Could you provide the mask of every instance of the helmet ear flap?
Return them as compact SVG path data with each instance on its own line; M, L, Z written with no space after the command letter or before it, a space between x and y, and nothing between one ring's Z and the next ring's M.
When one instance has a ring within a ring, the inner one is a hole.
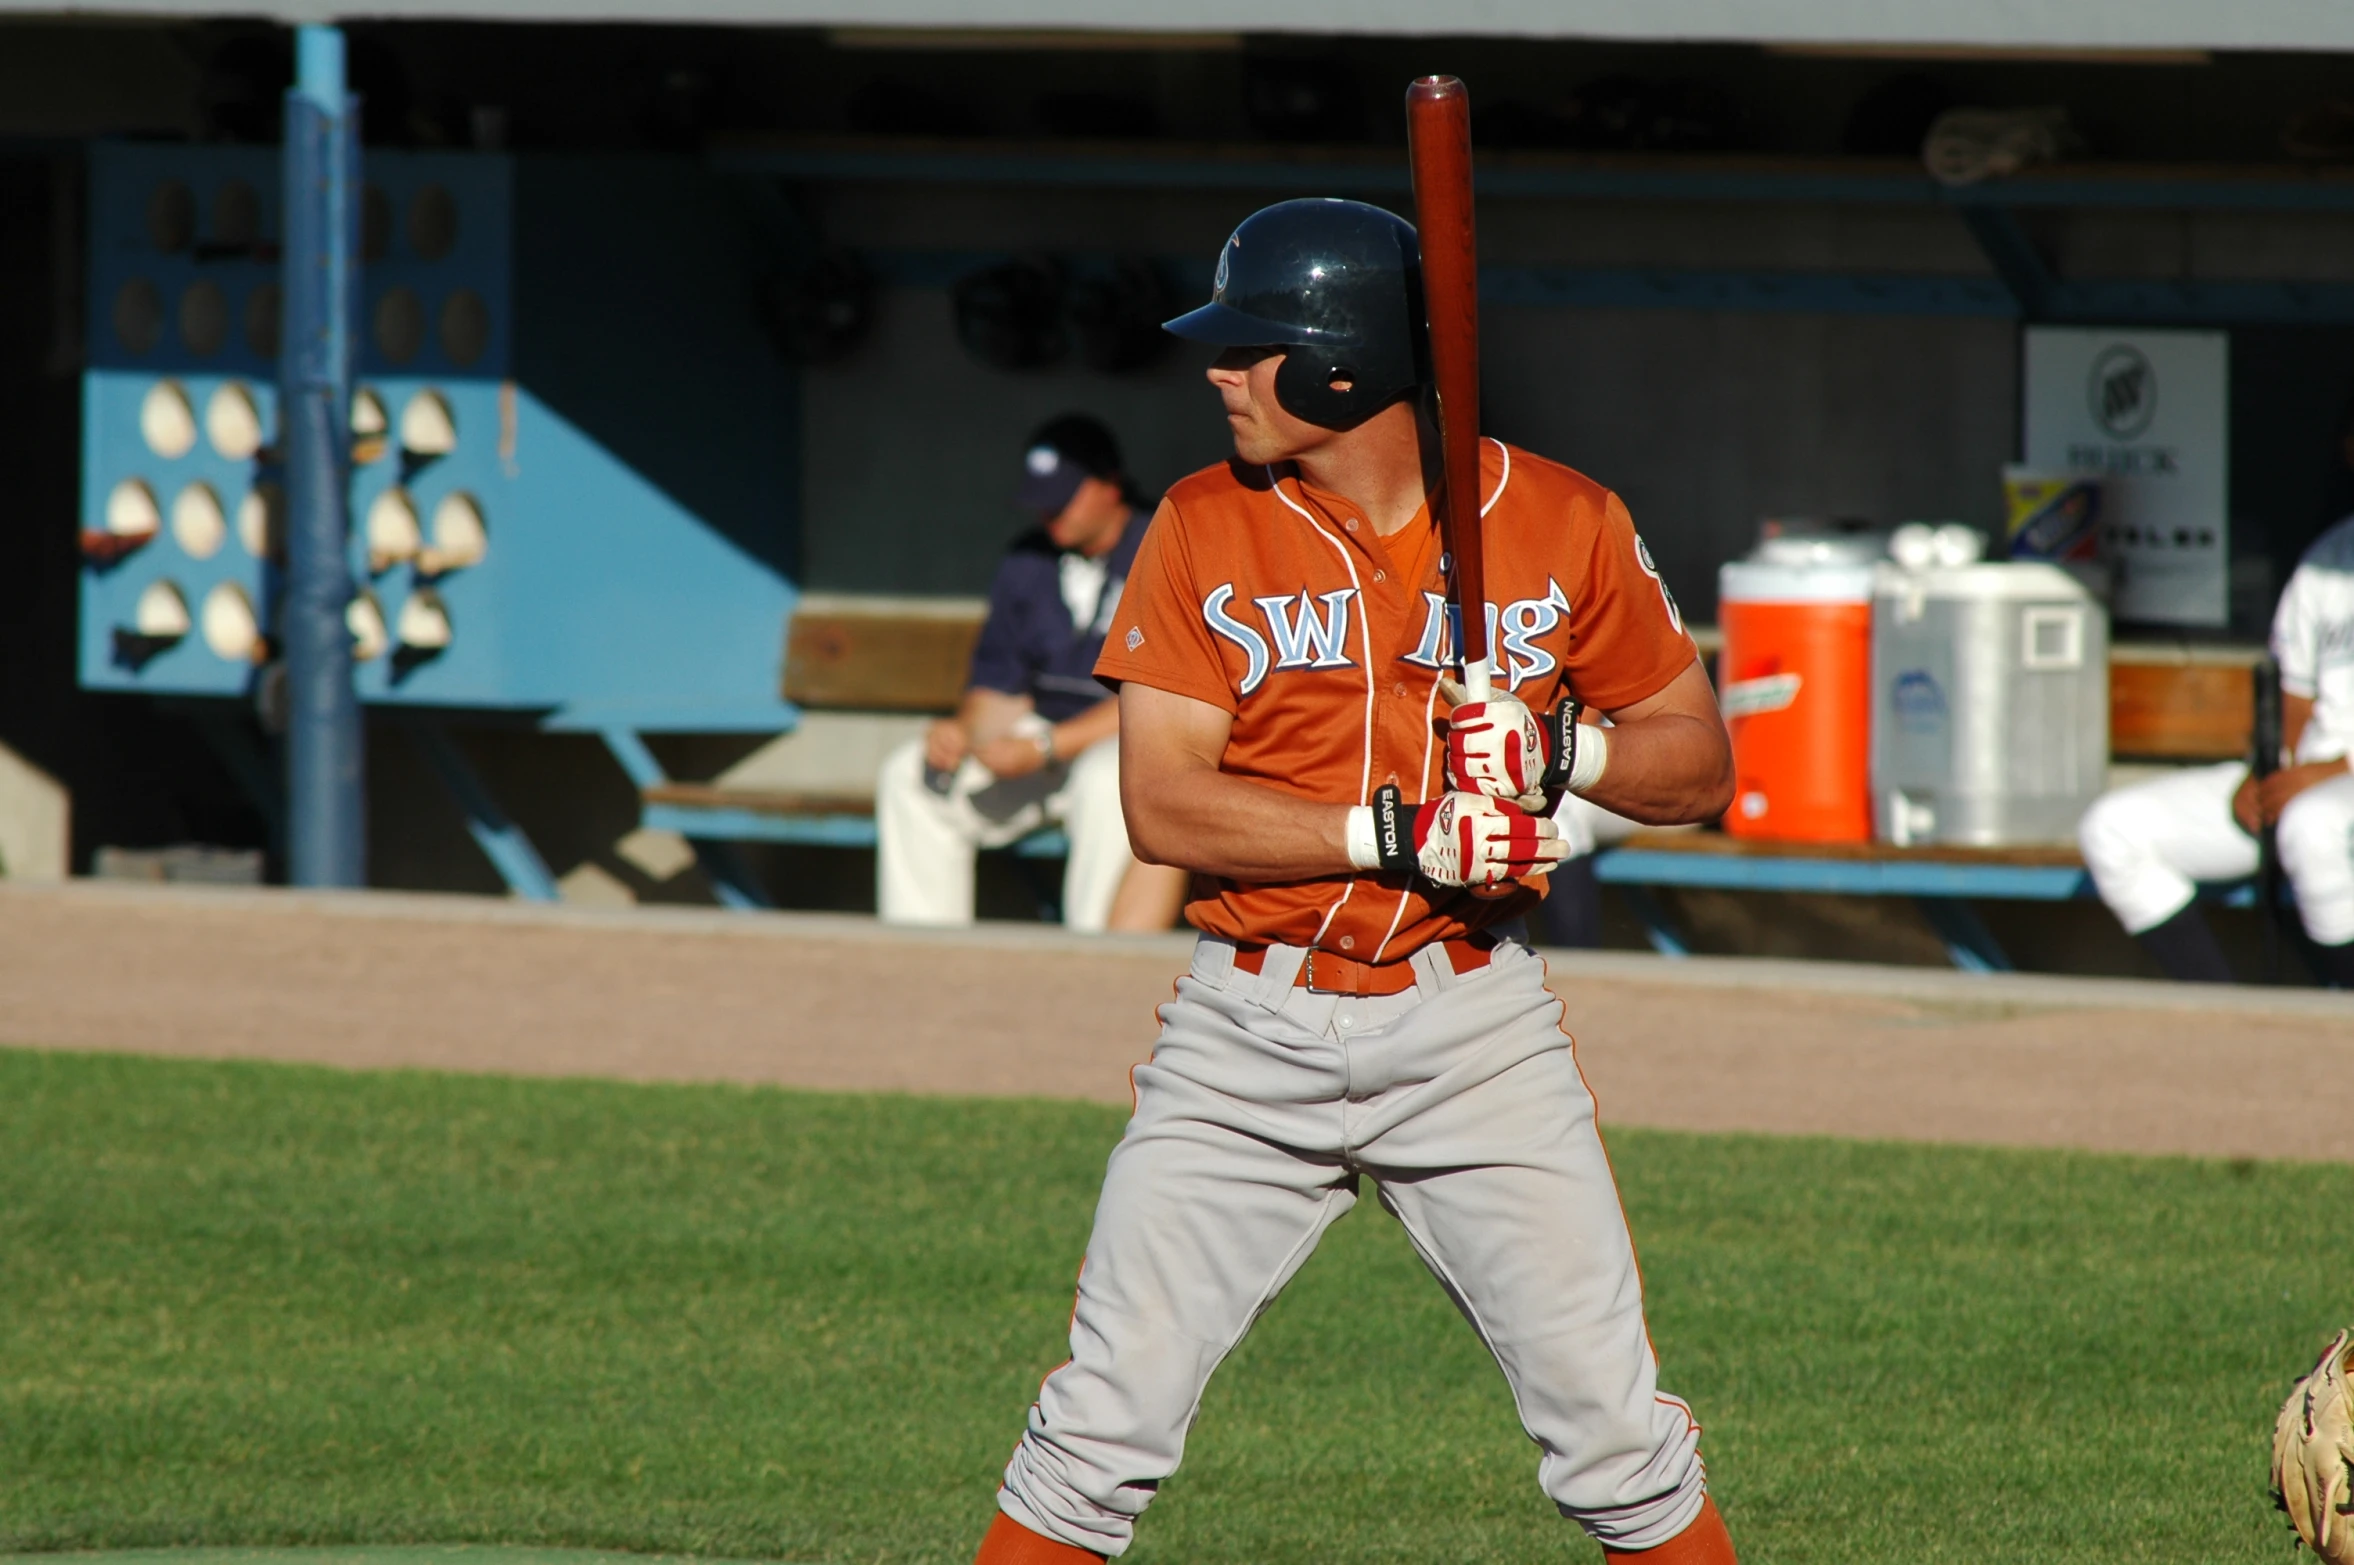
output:
M1326 428L1347 428L1362 419L1358 408L1360 393L1355 389L1345 393L1333 391L1329 382L1343 371L1323 353L1306 346L1290 346L1275 375L1275 390L1278 402L1295 417Z
M1293 345L1276 371L1275 390L1278 402L1292 415L1325 428L1349 430L1416 388L1414 380L1403 374L1385 377L1378 370L1340 362L1326 350ZM1345 378L1352 383L1347 391L1334 390L1331 381Z

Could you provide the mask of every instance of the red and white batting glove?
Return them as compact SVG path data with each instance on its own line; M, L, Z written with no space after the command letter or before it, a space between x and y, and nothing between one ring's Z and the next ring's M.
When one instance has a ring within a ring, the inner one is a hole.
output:
M1358 843L1352 822L1351 859L1358 867L1411 875L1417 873L1439 885L1481 887L1543 873L1568 856L1569 848L1550 817L1533 816L1513 803L1472 792L1452 791L1417 805L1405 804L1396 786L1384 786L1366 812L1370 817L1370 841Z
M1498 695L1485 702L1465 702L1463 688L1446 679L1440 691L1454 703L1448 731L1447 774L1452 787L1510 801L1533 814L1546 814L1564 791L1581 791L1600 778L1606 747L1600 728L1576 723L1583 705L1567 698L1541 718L1511 695Z

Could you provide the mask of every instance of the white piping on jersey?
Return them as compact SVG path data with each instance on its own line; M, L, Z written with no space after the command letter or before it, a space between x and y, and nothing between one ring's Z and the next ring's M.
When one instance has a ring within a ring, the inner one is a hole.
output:
M1483 518L1497 504L1509 482L1511 467L1509 448L1502 442L1492 437L1487 438L1498 447L1502 464L1497 489L1480 507L1479 515Z
M1360 790L1360 804L1370 803L1370 778L1375 700L1375 674L1370 638L1370 612L1358 615L1366 686L1363 753ZM1282 492L1279 479L1271 465L1265 468L1273 493L1334 548L1349 575L1360 606L1365 602L1359 574L1344 545L1323 527L1312 514ZM1321 924L1310 946L1318 945L1342 905L1347 901L1356 881L1352 878Z

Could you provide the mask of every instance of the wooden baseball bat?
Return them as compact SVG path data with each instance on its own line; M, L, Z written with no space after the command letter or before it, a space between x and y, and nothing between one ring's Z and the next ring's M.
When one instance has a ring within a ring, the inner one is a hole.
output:
M2252 741L2251 774L2259 782L2279 769L2283 730L2282 694L2278 663L2267 655L2253 668L2254 720ZM2276 826L2266 824L2258 834L2259 858L2257 889L2266 983L2278 983L2280 976L2280 901L2282 868L2279 857Z
M1487 701L1492 694L1480 511L1477 271L1468 90L1457 77L1433 75L1412 82L1406 96L1410 161L1444 478L1437 509L1443 547L1451 557L1465 682L1472 701Z

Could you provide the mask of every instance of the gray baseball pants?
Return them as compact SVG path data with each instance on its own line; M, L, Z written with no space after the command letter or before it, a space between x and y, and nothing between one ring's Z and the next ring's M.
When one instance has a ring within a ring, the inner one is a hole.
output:
M1668 1541L1697 1516L1706 1488L1696 1425L1686 1404L1659 1390L1631 1242L1585 1086L1539 961L1520 945L1498 945L1489 966L1458 977L1443 949L1416 954L1417 988L1389 998L1333 996L1293 987L1303 952L1272 947L1256 976L1234 969L1232 946L1205 938L1170 1004L1151 1060L1135 1070L1136 1110L1107 1168L1072 1319L1070 1360L1047 1378L1003 1479L1000 1508L1030 1530L1077 1547L1117 1556L1161 1481L1177 1468L1207 1380L1370 1179L1433 1273L1497 1359L1527 1432L1540 1448L1539 1484L1561 1511L1613 1548L1640 1550Z

